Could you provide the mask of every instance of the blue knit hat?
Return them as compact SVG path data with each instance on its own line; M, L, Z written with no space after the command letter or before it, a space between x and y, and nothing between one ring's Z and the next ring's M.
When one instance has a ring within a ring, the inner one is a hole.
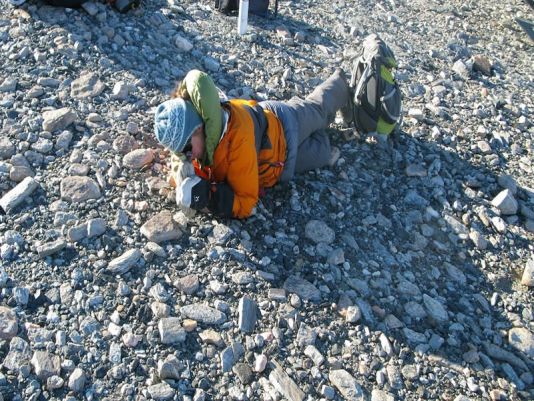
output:
M203 120L191 102L180 98L177 98L166 101L158 106L155 113L155 134L158 141L164 146L177 154L182 151L190 139L195 130L203 124Z

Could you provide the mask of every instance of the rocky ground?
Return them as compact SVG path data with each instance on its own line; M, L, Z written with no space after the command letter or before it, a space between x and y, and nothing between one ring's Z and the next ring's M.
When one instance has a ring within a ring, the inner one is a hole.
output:
M54 9L34 0L17 8L2 2L0 19L0 400L373 400L534 400L534 207L533 44L513 19L532 17L533 11L523 1L459 1L281 0L277 18L251 17L251 30L243 37L236 36L236 19L214 12L212 1L153 1L123 15L101 3L86 3L83 10ZM309 173L267 192L253 217L241 222L179 212L164 179L168 156L155 142L152 129L153 107L166 99L174 83L193 67L208 71L228 96L283 99L305 94L339 65L348 70L363 38L376 31L391 45L401 64L396 74L404 93L405 115L402 134L391 153L338 124L332 127L332 138L342 155L334 166Z

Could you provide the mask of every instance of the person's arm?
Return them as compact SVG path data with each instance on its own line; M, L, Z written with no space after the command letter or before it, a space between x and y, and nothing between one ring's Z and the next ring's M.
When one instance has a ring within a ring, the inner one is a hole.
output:
M199 177L187 178L177 190L177 204L199 210L207 208L215 214L223 217L248 218L259 199L259 183L257 158L253 136L243 132L232 140L229 145L227 160L228 165L226 177L224 182L210 184L208 180Z
M224 204L230 198L229 189L233 192L232 216L238 218L244 218L249 217L257 203L259 198L259 187L258 164L253 135L247 135L244 133L233 140L228 157L228 169L226 179L226 183L229 187L223 189L219 195L215 192L215 201L220 205Z

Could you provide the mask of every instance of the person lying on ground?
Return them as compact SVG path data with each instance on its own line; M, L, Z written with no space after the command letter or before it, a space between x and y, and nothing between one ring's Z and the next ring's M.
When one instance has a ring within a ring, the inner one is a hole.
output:
M171 185L176 186L177 205L198 210L207 210L219 216L226 217L245 218L251 215L264 188L272 187L277 183L291 180L295 174L326 166L339 150L331 147L329 137L325 130L333 120L338 109L346 116L353 114L349 87L343 72L338 68L329 78L317 87L304 99L294 97L288 101L261 101L234 99L221 102L215 84L209 75L197 70L190 71L179 85L169 100L159 105L155 112L155 135L158 141L171 152ZM187 163L183 154L189 154L193 165Z

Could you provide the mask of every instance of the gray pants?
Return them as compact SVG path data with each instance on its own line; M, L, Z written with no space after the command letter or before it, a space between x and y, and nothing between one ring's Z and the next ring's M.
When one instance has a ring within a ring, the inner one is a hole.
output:
M349 88L342 71L338 69L324 82L317 87L304 99L295 97L286 102L269 101L259 103L274 112L281 121L284 128L288 150L286 165L280 181L290 180L294 174L325 166L329 161L331 149L329 138L324 129L328 127L335 117L336 112L341 108L346 105L349 100Z
M301 172L325 166L329 162L331 148L329 138L324 131L334 120L336 112L342 107L346 105L349 99L349 89L342 71L338 69L327 80L317 87L303 100L299 98L293 98L286 104L294 110L298 126L298 143L297 160L295 170L297 172Z

